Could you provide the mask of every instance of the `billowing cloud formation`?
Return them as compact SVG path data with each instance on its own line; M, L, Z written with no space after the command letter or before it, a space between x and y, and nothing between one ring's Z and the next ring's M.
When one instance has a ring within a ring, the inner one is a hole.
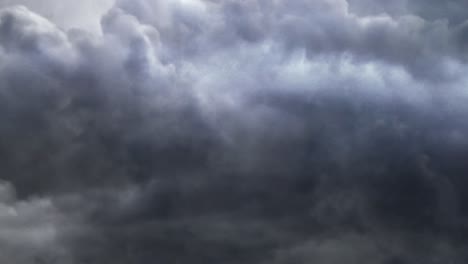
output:
M24 6L16 6L0 0L0 67L0 165L3 182L0 186L0 261L11 263L266 263L466 263L468 235L466 181L468 147L467 94L467 21L459 10L465 2L382 1L346 0L283 1L119 0L78 4L48 1L40 8L32 1L23 1Z
M56 0L45 0L41 1L29 0L0 0L0 7L5 8L17 5L23 5L28 7L32 11L43 16L52 21L62 28L68 29L76 27L80 27L92 32L97 33L101 32L100 21L101 16L114 4L114 0L84 0L77 3L67 2Z

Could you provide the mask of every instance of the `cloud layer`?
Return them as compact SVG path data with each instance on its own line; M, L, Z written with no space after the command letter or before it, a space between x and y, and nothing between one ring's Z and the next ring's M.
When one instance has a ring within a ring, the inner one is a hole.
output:
M466 54L468 29L462 1L397 1L333 0L257 1L150 0L86 1L79 4L50 1L39 7L34 1L21 1L22 6L0 0L0 158L1 177L0 190L0 261L16 264L43 263L326 263L466 263L468 202L465 195L468 147Z

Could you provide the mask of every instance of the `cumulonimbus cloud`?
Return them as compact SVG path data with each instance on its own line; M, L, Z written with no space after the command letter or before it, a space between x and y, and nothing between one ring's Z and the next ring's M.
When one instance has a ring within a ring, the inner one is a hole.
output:
M466 19L450 6L464 6L459 0L448 5L418 1L372 2L361 0L268 1L148 0L119 0L114 3L99 1L89 16L72 10L75 5L63 5L59 16L49 15L28 0L19 7L0 0L0 84L0 173L7 182L0 184L0 259L14 264L61 261L73 263L147 263L151 262L220 263L395 263L442 262L463 263L466 259L466 181L468 142L466 75ZM63 14L74 14L75 23L67 23ZM444 7L435 13L433 6ZM58 6L54 0L45 5Z

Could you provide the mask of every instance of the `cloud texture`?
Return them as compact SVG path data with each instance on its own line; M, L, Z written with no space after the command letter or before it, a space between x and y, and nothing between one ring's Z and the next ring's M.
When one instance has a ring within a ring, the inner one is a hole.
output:
M0 262L16 264L59 263L71 264L144 263L384 263L466 263L468 259L468 197L466 193L468 165L467 77L468 19L462 10L467 5L462 1L450 1L284 0L180 0L54 1L0 1L0 207Z

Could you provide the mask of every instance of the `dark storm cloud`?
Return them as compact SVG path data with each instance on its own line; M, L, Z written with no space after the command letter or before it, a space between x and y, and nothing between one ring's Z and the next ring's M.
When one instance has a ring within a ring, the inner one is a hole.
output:
M154 45L151 41L151 31L139 26L133 18L117 12L108 14L103 23L105 37L94 41L81 32L67 34L45 20L31 13L23 7L3 11L1 19L1 41L3 49L3 62L2 81L5 119L11 118L1 126L6 137L2 143L5 157L3 166L8 172L5 178L19 184L19 194L48 189L73 187L80 183L115 182L137 172L128 170L142 170L146 167L173 167L170 155L178 156L177 150L170 150L177 143L184 154L192 151L189 140L196 144L204 138L209 131L197 134L197 130L205 130L203 121L198 120L195 108L181 91L167 88L171 85L184 80L173 80L174 69L153 60ZM144 155L156 155L165 152L161 164L152 164ZM203 160L203 156L187 157L187 162ZM176 122L183 116L185 123ZM156 124L150 120L160 120ZM115 32L116 26L121 32Z
M91 23L70 24L25 0L26 7L6 7L0 13L0 163L3 182L0 186L0 260L16 263L210 263L465 263L468 208L465 194L468 147L466 112L466 22L452 6L462 6L463 2L425 4L421 1L367 2L363 0L269 1L178 1L120 0L102 16L101 1L90 19L76 11L77 20ZM100 27L87 28L99 17ZM436 15L433 6L444 6Z

